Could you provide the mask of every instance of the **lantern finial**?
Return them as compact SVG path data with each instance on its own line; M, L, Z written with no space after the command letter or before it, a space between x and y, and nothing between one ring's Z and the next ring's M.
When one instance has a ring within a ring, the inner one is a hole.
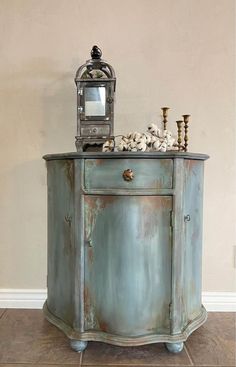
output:
M91 51L91 55L92 59L101 59L102 53L101 49L97 46L95 45L94 45Z

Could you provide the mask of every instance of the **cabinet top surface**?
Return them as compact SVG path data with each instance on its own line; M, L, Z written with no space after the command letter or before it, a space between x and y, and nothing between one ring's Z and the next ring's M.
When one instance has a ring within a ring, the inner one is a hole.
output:
M197 153L183 152L170 151L166 152L110 152L70 152L66 153L48 154L43 156L43 159L48 160L46 161L52 160L75 159L87 159L91 158L96 159L116 158L120 159L125 158L144 158L149 159L147 158L166 159L164 158L171 159L177 158L188 159L201 160L205 160L209 158L209 156L205 154Z

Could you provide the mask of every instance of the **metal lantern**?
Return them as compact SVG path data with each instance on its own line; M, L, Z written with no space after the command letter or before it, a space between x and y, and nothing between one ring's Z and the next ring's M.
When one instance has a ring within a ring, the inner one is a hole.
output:
M77 151L101 150L103 143L107 140L114 139L114 99L116 80L114 69L105 61L101 59L102 53L100 49L96 46L93 46L91 53L91 59L81 66L79 68L76 74L75 81L77 88L77 128L76 145Z

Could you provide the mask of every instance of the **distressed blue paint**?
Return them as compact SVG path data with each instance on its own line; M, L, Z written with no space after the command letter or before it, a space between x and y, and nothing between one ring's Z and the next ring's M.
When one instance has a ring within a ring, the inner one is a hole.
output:
M73 307L74 289L73 287L74 281L74 223L73 219L74 215L74 197L73 178L74 174L73 161L69 160L59 161L47 161L48 173L48 261L48 297L47 301L50 311L63 320L73 326L73 318L74 311Z
M199 310L201 306L201 276L202 262L201 258L202 252L202 216L203 194L203 161L198 161L184 160L184 188L185 196L184 194L183 215L190 215L190 221L185 221L184 225L185 249L183 263L184 261L184 275L185 273L183 288L183 298L185 301L185 314L186 318L185 322L188 322L192 320L199 314Z
M170 214L172 207L172 197L102 196L86 196L85 201L85 209L86 215L85 219L86 253L85 271L86 303L86 329L94 329L121 335L138 336L155 333L166 334L170 332L169 306L171 299L171 251Z
M175 343L166 347L175 352L187 338L189 334L205 321L206 313L201 304L201 263L203 160L208 156L198 154L170 152L166 153L126 154L114 153L75 153L46 156L48 171L48 298L44 308L46 317L66 333L76 346L89 340L96 340L124 346L138 345L159 342ZM134 181L125 182L121 175L127 167L133 169L135 176ZM184 217L189 213L191 222L184 222ZM172 224L170 213L173 208Z

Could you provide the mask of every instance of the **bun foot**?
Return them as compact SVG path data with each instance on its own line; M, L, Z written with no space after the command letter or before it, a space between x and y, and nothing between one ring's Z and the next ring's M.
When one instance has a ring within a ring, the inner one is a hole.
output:
M84 351L87 346L87 341L83 341L72 339L70 341L70 345L73 350L79 353L83 351Z
M165 345L168 351L172 353L178 353L182 351L183 349L184 343L182 342L178 342L180 343L165 343Z

